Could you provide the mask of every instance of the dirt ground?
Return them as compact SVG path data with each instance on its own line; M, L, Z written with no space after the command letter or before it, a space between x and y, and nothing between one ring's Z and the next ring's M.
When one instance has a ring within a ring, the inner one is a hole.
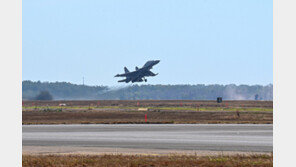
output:
M22 155L22 166L26 167L37 166L49 166L47 167L56 166L70 167L75 166L114 166L137 167L148 167L156 166L160 167L165 166L188 166L211 167L236 167L240 166L249 167L268 167L273 166L273 155L253 155L245 156L247 155L222 156L205 156L183 155L151 156L153 155L100 155L102 156L94 155Z
M23 101L23 115L22 113L23 124L113 124L136 123L154 123L152 124L169 123L175 124L184 123L189 123L193 124L200 123L204 124L229 123L237 123L242 124L246 123L257 124L273 124L272 101L226 101L222 103L218 103L214 101L162 101L146 100L144 101ZM153 110L139 111L138 108L155 107ZM67 106L58 106L62 104ZM147 120L144 119L146 114ZM198 109L205 109L203 111Z

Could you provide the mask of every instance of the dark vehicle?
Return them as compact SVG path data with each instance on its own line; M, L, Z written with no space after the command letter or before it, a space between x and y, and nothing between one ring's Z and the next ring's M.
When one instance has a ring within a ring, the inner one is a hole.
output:
M217 97L217 103L222 103L222 97Z
M138 82L143 82L143 81L147 82L147 79L144 77L154 76L158 75L150 71L154 65L158 64L161 61L159 60L150 60L152 61L147 61L142 68L135 67L135 71L130 72L126 67L124 67L125 73L123 74L118 74L114 77L126 77L126 79L120 80L117 82L126 82L124 83L133 82L131 83Z

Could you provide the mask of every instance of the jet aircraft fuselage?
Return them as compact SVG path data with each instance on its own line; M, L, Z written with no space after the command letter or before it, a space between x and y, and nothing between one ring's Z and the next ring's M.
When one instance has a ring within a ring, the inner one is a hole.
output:
M114 76L117 77L126 77L126 79L120 80L117 82L126 82L124 83L133 82L131 83L138 82L143 82L143 81L147 82L147 79L144 77L154 76L158 75L150 71L153 67L155 65L159 63L161 61L159 60L150 60L152 61L147 61L142 68L135 67L135 71L130 72L126 67L124 67L125 73L123 74L118 74Z

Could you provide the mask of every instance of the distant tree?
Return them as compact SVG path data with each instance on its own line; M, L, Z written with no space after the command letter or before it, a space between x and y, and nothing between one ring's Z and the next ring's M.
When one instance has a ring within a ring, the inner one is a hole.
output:
M255 96L255 100L259 100L259 95L257 93Z
M35 98L35 100L52 100L53 98L51 94L47 91L41 91Z
M228 85L220 85L216 84L212 85L199 84L195 85L159 85L161 84L154 85L133 85L118 89L113 89L106 86L95 86L79 85L66 82L46 82L22 81L22 95L24 100L35 100L44 90L49 91L52 97L46 99L52 99L53 96L55 100L120 100L133 100L143 99L166 100L178 100L182 99L193 100L216 100L217 97L223 97L223 100L254 100L257 93L258 95L257 100L273 100L273 86L272 84L264 86L262 85L236 85L232 84ZM37 98L43 100L43 98Z

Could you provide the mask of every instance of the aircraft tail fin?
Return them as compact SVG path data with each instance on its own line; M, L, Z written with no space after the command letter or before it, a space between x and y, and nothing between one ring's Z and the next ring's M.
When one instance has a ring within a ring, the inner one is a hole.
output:
M129 71L125 66L124 69L125 73L128 73Z
M135 70L137 71L139 69L136 65Z

